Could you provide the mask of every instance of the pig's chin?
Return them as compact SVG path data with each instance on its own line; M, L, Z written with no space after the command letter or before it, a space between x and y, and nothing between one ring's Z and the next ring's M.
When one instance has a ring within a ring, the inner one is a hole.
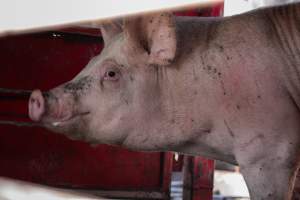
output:
M80 131L86 122L85 122L87 117L90 115L90 112L83 112L81 113L75 114L67 118L62 119L50 117L46 117L46 116L42 118L41 123L47 128L55 132L64 133L76 132Z

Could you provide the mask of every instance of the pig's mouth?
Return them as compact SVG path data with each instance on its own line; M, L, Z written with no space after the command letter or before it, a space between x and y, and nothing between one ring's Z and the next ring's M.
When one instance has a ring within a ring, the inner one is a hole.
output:
M71 115L73 116L66 118L68 119L57 120L53 119L55 120L48 121L45 123L49 124L54 127L64 126L68 124L70 124L77 121L78 120L85 116L90 114L90 112L88 111L86 112L82 112L77 114Z

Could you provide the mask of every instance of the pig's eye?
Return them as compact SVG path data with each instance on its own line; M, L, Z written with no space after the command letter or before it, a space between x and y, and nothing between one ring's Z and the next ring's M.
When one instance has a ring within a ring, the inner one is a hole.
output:
M119 71L113 69L109 69L109 70L105 72L104 79L106 80L110 80L115 81L119 79Z
M113 71L109 71L108 74L108 76L112 78L115 77L116 73Z

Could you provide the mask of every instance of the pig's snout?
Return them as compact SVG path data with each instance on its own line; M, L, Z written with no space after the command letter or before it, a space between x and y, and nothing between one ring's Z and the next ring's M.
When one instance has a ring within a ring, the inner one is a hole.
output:
M42 116L45 111L45 100L43 96L41 91L39 90L34 90L31 94L31 95L29 99L28 110L29 108L29 115L30 119L34 121L38 121L40 120Z

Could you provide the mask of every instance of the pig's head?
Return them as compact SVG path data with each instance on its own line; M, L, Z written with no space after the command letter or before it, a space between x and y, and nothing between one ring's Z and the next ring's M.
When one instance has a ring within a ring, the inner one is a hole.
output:
M138 132L143 133L154 127L159 123L163 114L161 113L162 99L160 77L162 71L164 67L169 67L175 57L176 47L176 38L174 22L171 14L165 13L132 18L124 21L122 25L117 22L108 22L102 25L101 29L104 40L105 46L101 54L91 60L87 66L72 80L53 89L44 93L36 89L32 94L29 101L29 115L31 119L42 124L53 131L63 133L72 138L83 140L94 143L123 144L130 135Z

